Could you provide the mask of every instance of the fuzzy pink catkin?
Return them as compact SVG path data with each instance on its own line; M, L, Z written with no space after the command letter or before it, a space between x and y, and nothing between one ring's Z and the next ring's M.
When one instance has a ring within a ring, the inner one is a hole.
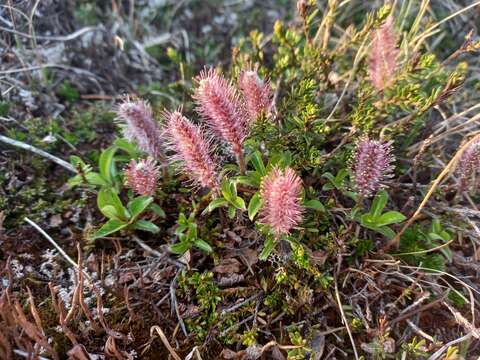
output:
M394 158L392 154L391 142L382 142L363 138L357 143L352 165L353 176L353 180L355 184L356 190L361 196L368 197L372 195L382 186L382 182L392 176Z
M380 91L386 88L391 82L396 71L397 65L397 57L399 52L396 46L396 35L394 27L394 20L392 16L388 16L384 23L379 28L374 31L368 61L368 72L370 80L376 89Z
M141 100L132 100L127 97L122 104L120 104L117 110L117 119L126 124L123 130L125 138L131 142L136 143L139 149L155 159L161 158L163 157L161 140L161 131L159 125L154 119L151 107L148 102Z
M290 167L283 170L279 168L273 168L270 172L262 181L261 190L261 196L264 202L262 210L263 223L271 227L272 231L276 237L289 233L293 227L299 224L302 220L302 216L303 208L301 204L301 199L302 181Z
M172 162L178 163L181 171L196 183L203 187L214 189L218 189L218 175L216 171L217 166L212 156L211 142L205 138L204 134L199 126L193 124L179 111L173 112L165 112L164 116L166 120L166 133L168 140L168 147L176 154L170 158Z
M472 179L474 175L480 167L480 140L478 140L469 145L464 151L460 158L456 169L456 173L458 178L458 182L460 191L464 191L468 189L472 184Z
M127 186L131 188L135 194L140 195L154 195L159 177L160 178L159 169L155 162L152 158L140 160L138 163L133 159L127 166L125 170L125 177Z
M267 113L271 105L272 99L272 93L270 83L261 79L256 70L244 70L240 73L239 80L239 87L245 100L246 109L249 115L249 123L253 122L263 113Z
M243 144L247 134L247 118L243 104L236 88L220 74L215 69L204 69L196 79L198 84L194 94L198 112L206 121L210 128L222 138L225 142L229 144L234 154L238 156L243 152Z

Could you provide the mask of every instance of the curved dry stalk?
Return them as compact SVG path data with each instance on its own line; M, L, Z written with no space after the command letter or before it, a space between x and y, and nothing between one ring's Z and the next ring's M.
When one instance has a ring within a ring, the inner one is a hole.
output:
M155 332L158 334L162 342L169 352L172 357L176 360L181 360L180 356L178 355L168 341L168 340L161 328L157 325L155 325L150 328L150 336L153 337Z
M408 220L406 223L393 239L392 238L382 250L387 251L393 247L398 247L401 235L410 227L417 218L425 206L432 195L434 191L441 182L450 172L454 171L463 153L469 146L480 138L480 134L478 134L473 137L461 147L447 165L437 177L432 184L430 188L415 212Z
M434 360L439 359L442 354L450 347L454 345L467 340L471 338L472 336L472 334L470 333L449 342L443 346L436 352L431 356L427 359L430 360Z
M448 246L449 245L455 240L453 239L451 240L438 246L434 247L433 248L419 251L402 253L397 253L391 255L397 256L414 255L416 255L423 254L435 251Z
M442 24L463 13L475 7L480 5L480 0L475 2L453 13L441 20L437 22L425 30L425 31L411 40L414 45L415 43L414 52L418 51L419 47L420 47L424 40L436 33L439 30L435 30Z
M77 173L76 169L69 163L59 158L33 146L17 140L15 140L0 134L0 141L5 143L22 149L27 150L43 157L52 161L66 169L71 172Z
M355 342L347 319L344 312L338 288L338 284L337 275L340 271L342 261L342 257L340 256L338 257L337 266L337 270L334 275L334 284L335 298L341 315L342 321L346 329L351 343L355 358L357 360L359 359L358 353L357 351Z
M186 329L186 327L180 313L176 296L177 279L180 273L181 272L177 272L169 287L171 300L172 313L175 312L181 328L185 336L188 337L188 333Z
M66 260L69 263L76 269L79 271L82 271L83 275L90 281L92 280L90 276L82 269L79 266L52 238L41 228L34 222L27 217L25 217L24 220L34 227L41 234L49 241Z
M355 56L352 68L350 72L350 75L345 85L341 94L334 107L330 113L325 121L326 122L330 121L346 93L350 84L354 77L356 73L358 66L362 59L364 54L363 50L367 41L368 37L366 37L361 44Z
M480 329L476 328L474 324L469 322L460 312L456 310L450 305L445 300L441 303L446 307L447 307L454 317L456 322L460 325L477 339L480 339Z
M397 265L399 268L410 269L416 271L422 270L423 271L428 271L428 275L433 276L441 276L443 275L451 278L459 283L470 293L473 291L474 292L478 295L480 295L480 291L469 285L460 279L456 276L444 271L417 266L401 265L395 264L393 265ZM391 266L392 264L384 263L387 265ZM473 293L471 297L473 298Z
M428 146L430 146L448 136L454 134L458 133L462 131L469 125L480 121L480 114L477 114L468 120L462 123L447 130L443 133L438 135L430 140ZM420 146L417 144L412 146L409 150L409 155L413 155L413 154L417 149ZM451 119L446 119L447 122Z
M335 284L335 297L339 308L340 314L341 312L342 321L344 324L350 339L354 353L355 359L357 360L359 359L358 354L353 336L343 309L339 293L338 288L337 280L335 278L334 286Z
M73 40L89 32L94 31L103 30L100 28L95 26L95 27L89 26L91 27L85 27L74 32L68 35L58 36L44 36L24 33L16 30L0 26L0 31L8 32L16 35L35 40L37 39L42 40L55 41L64 42Z

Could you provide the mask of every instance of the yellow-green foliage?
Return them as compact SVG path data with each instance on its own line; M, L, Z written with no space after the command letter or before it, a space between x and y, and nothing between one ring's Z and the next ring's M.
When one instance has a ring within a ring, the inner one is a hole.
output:
M295 166L310 170L323 164L324 149L329 141L338 139L353 133L356 137L366 133L387 138L402 134L402 141L412 140L421 128L430 109L448 98L463 83L467 67L463 63L454 68L439 59L424 46L424 39L418 40L422 29L424 12L407 14L404 9L393 9L388 4L369 14L356 23L335 23L341 10L337 1L330 1L323 15L314 2L309 1L303 9L299 20L290 25L276 21L270 42L265 35L256 31L240 41L233 53L232 72L236 74L250 63L259 66L259 74L268 76L276 92L275 102L272 118L283 126L261 124L254 133L259 141L264 143L267 148L278 152L288 150L292 152ZM390 85L382 92L374 88L369 78L368 69L370 45L373 31L379 28L389 15L395 16L398 55L396 71Z

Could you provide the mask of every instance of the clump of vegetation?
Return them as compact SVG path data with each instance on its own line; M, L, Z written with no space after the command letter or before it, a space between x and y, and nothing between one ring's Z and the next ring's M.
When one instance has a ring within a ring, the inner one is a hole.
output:
M319 8L316 1L298 0L298 21L288 24L278 21L268 42L258 30L241 40L234 50L230 69L206 68L184 86L191 86L181 108L164 108L158 119L149 101L126 96L115 109L121 133L99 156L97 166L75 155L70 158L76 174L69 182L70 187L82 187L92 192L104 221L82 233L91 246L108 250L109 239L117 251L111 262L118 264L123 247L140 246L150 260L144 276L142 255L124 255L128 263L141 264L137 273L130 264L118 280L131 285L122 289L129 317L134 318L129 290L137 304L147 305L166 324L163 330L149 318L150 334L145 353L158 335L173 358L200 356L207 358L259 358L265 356L293 359L320 358L326 351L340 358L458 358L475 354L479 346L467 341L480 336L474 320L478 311L473 292L480 294L479 288L448 272L456 257L466 261L454 240L472 235L464 230L471 221L457 205L474 204L479 135L467 134L464 142L438 158L433 146L442 132L435 127L446 120L433 116L434 110L445 108L460 89L468 70L465 62L451 65L460 55L476 51L479 46L470 39L445 62L432 53L426 43L439 25L427 21L426 9L395 8L388 4L366 15L362 20L343 29L336 22L337 15L348 2L329 1L325 8ZM457 341L452 338L450 321L456 321L469 335ZM75 95L66 85L62 95L74 102ZM83 283L80 259L77 282ZM456 173L458 180L440 182ZM459 305L469 303L471 312Z

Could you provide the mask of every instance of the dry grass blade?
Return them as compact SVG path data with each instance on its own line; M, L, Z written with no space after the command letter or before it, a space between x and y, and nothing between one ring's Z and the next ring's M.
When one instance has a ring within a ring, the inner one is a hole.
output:
M421 34L412 40L412 43L415 44L414 52L418 50L422 44L424 40L433 35L438 27L444 23L458 16L475 7L480 5L480 1L477 1L453 13L441 20L437 22L428 28Z
M473 334L469 333L457 339L453 340L449 342L443 346L436 352L431 356L427 359L430 360L435 360L439 359L442 354L452 346L467 340L471 338Z
M83 35L93 31L99 31L103 29L97 27L86 27L78 30L71 34L63 36L49 36L33 35L25 33L12 29L7 28L0 26L0 31L8 32L20 36L35 40L36 39L40 40L57 41L61 42L70 41L75 39Z
M358 353L356 347L355 341L349 325L348 320L345 315L338 288L338 285L337 274L334 274L334 283L335 297L341 316L343 324L344 325L346 329L351 343L355 358L357 360L359 359ZM341 256L338 260L337 269L337 273L339 272L341 265Z
M52 357L53 359L58 360L58 356L48 342L48 341L44 334L43 329L39 328L36 324L31 323L27 318L25 313L23 311L22 307L18 301L15 301L14 304L15 315L15 319L17 323L25 332L25 334L37 344L44 348Z
M478 329L471 323L458 311L454 309L451 305L444 301L443 300L442 304L447 307L450 312L454 315L456 321L462 326L477 339L480 339L480 330Z
M151 327L150 332L150 336L153 337L155 332L158 334L161 340L169 352L172 357L176 360L181 360L181 359L172 347L168 341L162 329L157 325Z
M433 252L446 247L450 245L454 240L454 239L451 240L443 244L437 246L430 249L420 251L401 253L397 253L391 255L397 256L414 255L426 254L427 253Z
M351 82L356 74L358 67L365 54L365 46L368 39L366 37L361 44L355 56L352 69L350 70L350 74L344 87L343 90L330 113L324 122L329 122L332 118L335 113L348 90Z
M105 354L112 358L114 358L118 360L130 360L133 359L122 351L118 349L115 341L115 337L109 336L105 344Z
M76 173L76 169L69 163L63 160L44 151L33 146L20 141L9 138L3 135L0 135L0 141L5 143L34 153L52 161L66 169L71 172Z
M77 263L69 256L66 253L47 233L34 222L27 217L25 217L25 221L29 223L31 225L45 237L57 250L66 260L68 262L76 269L83 272L85 277L89 280L91 281L91 277L86 273L85 273L83 269L80 269Z
M408 220L402 228L391 241L387 243L383 250L387 251L393 247L398 247L400 240L401 235L405 232L406 229L410 227L417 218L425 206L437 187L446 176L455 170L457 164L463 153L469 146L480 138L480 134L477 134L467 142L458 150L454 156L447 165L437 177L432 184L430 188L415 212Z

